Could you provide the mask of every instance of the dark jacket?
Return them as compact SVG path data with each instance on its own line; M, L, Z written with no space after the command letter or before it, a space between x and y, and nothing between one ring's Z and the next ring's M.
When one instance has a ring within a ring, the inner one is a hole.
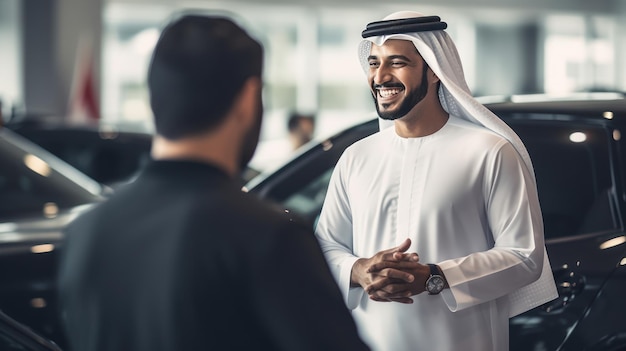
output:
M357 336L357 329L333 279L309 224L241 190L239 184L217 168L203 163L187 161L156 161L147 166L137 180L73 222L67 230L67 244L63 252L59 285L63 314L71 348L75 351L108 350L112 351L207 350L361 350L368 349Z

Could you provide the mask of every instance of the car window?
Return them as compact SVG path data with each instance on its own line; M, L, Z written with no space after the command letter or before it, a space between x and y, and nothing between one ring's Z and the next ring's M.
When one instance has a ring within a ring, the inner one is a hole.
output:
M55 167L55 161L60 162L56 159L52 160L47 153L37 154L29 152L35 149L25 150L12 139L3 134L0 138L0 221L42 212L46 206L52 205L59 209L63 209L94 202L102 199L99 194L100 186L91 182L85 182L91 186L86 188L58 171L61 169ZM67 169L75 172L73 169Z
M325 198L328 186L334 167L326 169L318 176L290 196L286 198L283 204L285 207L295 212L311 221L312 223L316 224Z
M58 130L42 129L18 129L19 133L101 183L109 185L126 181L132 178L140 168L150 160L151 138L148 134L117 132L113 132L109 134L87 129L62 129Z
M614 189L612 185L609 158L609 137L608 130L600 126L592 126L572 123L555 123L551 121L539 121L531 116L526 116L523 121L508 121L509 125L514 129L523 141L529 153L534 166L544 223L545 236L547 239L614 229L617 225L614 203Z

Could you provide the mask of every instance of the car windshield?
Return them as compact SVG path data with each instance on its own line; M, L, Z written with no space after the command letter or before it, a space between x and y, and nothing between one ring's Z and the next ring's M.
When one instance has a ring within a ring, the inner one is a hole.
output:
M5 129L0 129L0 221L38 214L45 214L47 210L53 212L101 200L102 186L40 148Z

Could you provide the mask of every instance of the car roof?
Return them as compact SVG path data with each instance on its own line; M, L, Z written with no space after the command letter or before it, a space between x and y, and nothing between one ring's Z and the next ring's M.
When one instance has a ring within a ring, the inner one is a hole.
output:
M496 114L503 113L545 113L564 114L595 117L602 117L606 118L605 112L611 112L614 118L626 118L626 94L622 93L580 93L576 94L558 95L541 94L519 95L514 95L506 97L482 97L476 98L488 108Z

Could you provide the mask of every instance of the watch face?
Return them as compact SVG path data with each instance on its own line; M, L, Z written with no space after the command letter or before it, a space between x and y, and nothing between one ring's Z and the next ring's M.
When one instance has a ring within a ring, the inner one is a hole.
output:
M429 293L430 294L437 294L441 292L443 290L444 286L444 281L442 277L438 275L433 275L427 280L426 285L426 289Z

